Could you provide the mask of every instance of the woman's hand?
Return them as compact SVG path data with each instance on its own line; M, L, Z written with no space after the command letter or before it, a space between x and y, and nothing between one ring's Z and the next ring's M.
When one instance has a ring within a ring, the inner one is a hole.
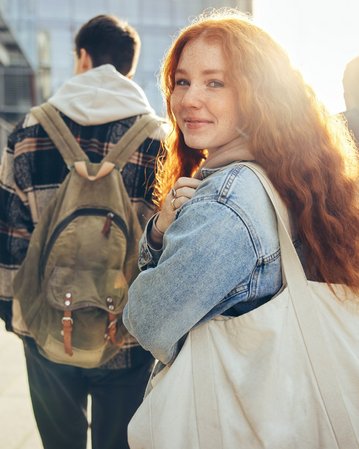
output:
M166 197L162 206L161 210L158 215L156 222L156 226L160 232L164 233L166 230L174 220L176 215L176 211L192 198L194 194L196 189L201 181L197 179L193 178L185 177L180 177L176 182L171 190Z

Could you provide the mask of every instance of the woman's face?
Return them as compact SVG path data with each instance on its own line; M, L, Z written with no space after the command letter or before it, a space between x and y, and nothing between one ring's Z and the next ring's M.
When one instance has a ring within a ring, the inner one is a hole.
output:
M238 103L238 94L233 83L228 75L228 67L220 42L199 37L187 43L182 52L175 74L175 86L171 98L171 107L180 128L183 134L186 145L196 149L208 149L210 154L218 150L227 149L235 145L240 138L239 126L240 122Z

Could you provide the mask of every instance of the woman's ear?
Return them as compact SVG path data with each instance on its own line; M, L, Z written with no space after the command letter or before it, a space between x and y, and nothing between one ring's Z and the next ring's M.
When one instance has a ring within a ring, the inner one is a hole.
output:
M75 54L75 75L80 74L85 72L93 68L93 65L91 57L89 53L83 48L81 48L80 51L80 55Z

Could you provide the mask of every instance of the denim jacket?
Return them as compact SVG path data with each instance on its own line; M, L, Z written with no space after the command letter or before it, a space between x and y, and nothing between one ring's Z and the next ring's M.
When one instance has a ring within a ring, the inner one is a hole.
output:
M247 312L267 302L282 286L280 253L275 213L269 199L256 175L248 167L233 164L222 169L202 169L203 179L192 198L178 212L175 220L165 232L162 251L152 251L148 244L145 231L140 244L140 267L142 271L129 289L129 300L124 310L123 321L130 333L135 336L139 343L163 363L172 363L179 350L181 341L194 326L221 314L236 316Z

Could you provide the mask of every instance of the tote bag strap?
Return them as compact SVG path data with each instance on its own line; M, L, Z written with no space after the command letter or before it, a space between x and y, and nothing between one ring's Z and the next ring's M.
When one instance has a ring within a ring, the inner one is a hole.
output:
M202 325L192 330L189 334L188 338L190 339L193 371L193 383L196 421L197 427L199 446L200 449L223 449L222 434L217 401L213 364L215 360L209 356L212 350L210 341L208 323Z
M252 170L261 182L269 197L276 212L281 253L281 257L285 279L287 285L307 352L327 414L340 449L353 449L359 447L353 428L342 394L335 370L336 364L329 344L325 339L323 329L315 307L315 302L301 263L286 227L283 213L287 214L286 209L279 195L264 171L261 167L253 163L240 163Z

